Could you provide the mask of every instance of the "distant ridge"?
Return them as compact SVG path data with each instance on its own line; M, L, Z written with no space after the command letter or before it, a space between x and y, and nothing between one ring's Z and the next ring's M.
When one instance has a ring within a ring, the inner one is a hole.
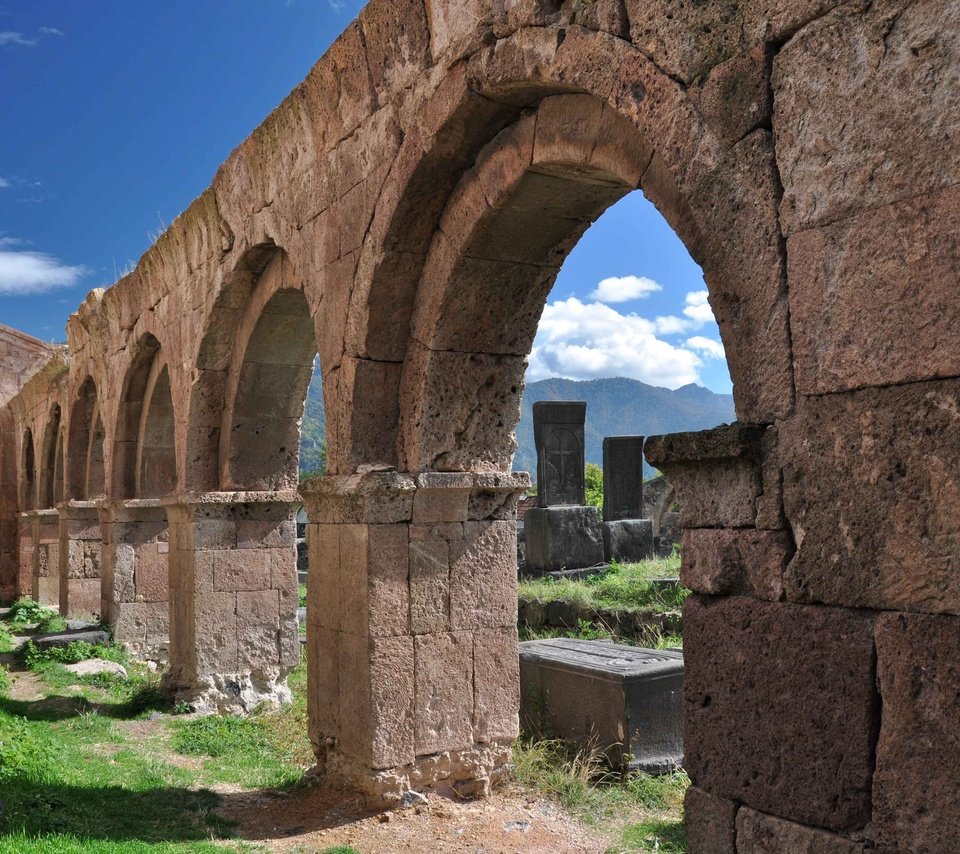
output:
M717 394L701 386L690 384L674 390L653 386L628 378L608 378L584 381L552 378L526 384L521 405L521 419L516 431L518 447L514 460L514 470L536 472L536 461L532 421L532 407L535 402L546 400L582 400L587 402L585 433L585 455L587 461L602 465L602 441L605 436L638 434L643 436L705 429L736 420L732 395Z

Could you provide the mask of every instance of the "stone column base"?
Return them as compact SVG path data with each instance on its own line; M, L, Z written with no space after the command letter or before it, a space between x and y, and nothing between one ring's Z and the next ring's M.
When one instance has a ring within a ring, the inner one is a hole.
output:
M59 606L62 617L101 616L101 556L102 548L98 504L90 501L69 501L58 505L60 525L59 532Z
M32 597L41 604L59 609L60 601L59 548L59 515L56 509L33 510L35 536L34 540Z
M101 616L112 628L115 640L136 656L163 662L168 656L169 638L168 527L166 514L156 498L121 501L104 500L98 503L102 535L101 570Z
M32 596L35 535L33 512L24 512L17 515L17 561L16 594L18 598Z
M163 500L170 526L170 552L171 630L170 667L164 684L177 698L190 702L198 712L247 714L265 703L276 706L293 700L285 679L299 661L298 593L296 569L294 506L296 492L262 492L212 493L181 496Z
M545 572L584 568L602 564L604 560L604 546L599 511L592 506L558 506L542 508L530 508L524 518L527 568L533 572Z
M335 749L329 750L319 761L316 770L320 777L339 787L348 788L359 793L370 807L387 808L397 806L408 792L427 792L464 799L487 797L496 786L508 779L512 761L511 741L500 744L476 745L472 748L445 752L418 758L411 764L378 771L366 767Z
M389 471L310 480L301 487L310 520L307 531L310 556L307 615L310 736L325 775L362 791L373 803L397 803L406 791L430 789L468 797L486 794L510 759L510 744L518 733L519 671L517 628L516 500L530 485L527 474L426 473L414 476Z

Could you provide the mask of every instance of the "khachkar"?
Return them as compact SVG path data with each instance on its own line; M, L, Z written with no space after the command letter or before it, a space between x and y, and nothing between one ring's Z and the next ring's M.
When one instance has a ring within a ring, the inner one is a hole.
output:
M602 530L605 556L606 561L635 561L653 557L653 534L652 519L641 519L643 504L643 436L618 436L603 438L603 485L604 489Z
M602 563L604 558L599 514L597 508L585 506L584 429L586 402L568 402L542 401L533 404L534 435L537 455L538 508L529 510L524 517L527 567L534 572L545 572L588 567Z

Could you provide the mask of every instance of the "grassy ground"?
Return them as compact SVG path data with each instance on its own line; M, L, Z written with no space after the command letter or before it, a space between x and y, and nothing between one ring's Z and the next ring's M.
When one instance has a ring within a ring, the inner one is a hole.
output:
M688 592L682 588L665 588L652 583L652 579L670 577L675 578L679 574L680 555L631 564L613 564L606 572L580 580L562 580L549 577L523 580L519 584L520 599L542 602L565 600L586 607L626 612L649 611L657 612L679 610Z
M599 755L578 752L557 741L538 740L522 737L513 748L517 780L529 788L547 793L567 811L587 824L611 834L616 839L605 854L657 851L663 854L682 854L687 850L682 818L682 801L690 779L682 772L656 777L638 773L623 776L606 773Z
M13 684L5 666L0 665L0 854L206 854L262 851L263 847L235 838L234 829L216 810L234 792L293 789L314 759L307 736L306 681L304 662L289 677L296 702L281 711L257 714L247 718L194 717L183 707L170 707L160 690L160 676L128 658L122 649L77 644L52 654L30 649L20 656L4 655L15 677ZM668 853L684 851L679 809L687 779L681 774L656 779L637 774L625 779L605 777L595 759L568 753L558 743L523 741L514 750L519 782L548 796L586 823L609 832L616 840L609 853L658 851ZM91 656L117 661L128 670L128 679L106 676L76 677L64 664ZM311 850L311 854L365 854L344 848ZM0 624L0 638L15 631L9 622Z

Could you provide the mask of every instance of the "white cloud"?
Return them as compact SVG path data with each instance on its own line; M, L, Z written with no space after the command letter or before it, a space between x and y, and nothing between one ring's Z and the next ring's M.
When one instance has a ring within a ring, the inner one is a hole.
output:
M675 388L699 380L700 357L691 350L675 346L656 337L656 323L635 314L622 314L615 309L598 302L584 303L575 297L547 304L544 310L529 360L528 377L530 381L557 376L577 380L616 376L630 377L655 385Z
M701 336L694 336L686 340L686 346L701 353L707 358L725 360L725 351L722 344L716 340Z
M37 43L35 39L31 39L25 38L23 34L19 32L3 31L0 34L0 46L12 45L29 46L36 46Z
M10 182L6 179L0 177L0 188L5 188L10 187Z
M59 259L44 253L25 251L11 251L8 247L18 243L14 238L1 238L0 243L0 295L22 295L45 292L57 288L74 286L87 271L84 267L65 265Z
M64 36L63 32L57 28L49 27L39 27L39 33L46 36Z
M618 303L643 298L654 292L662 291L662 286L650 278L632 275L620 277L611 277L601 280L595 290L589 295L590 299L605 303Z
M665 335L680 334L698 330L708 324L716 322L708 301L708 292L704 290L688 292L685 296L685 305L682 311L684 317L670 316L661 316L656 318L655 323L657 333Z

